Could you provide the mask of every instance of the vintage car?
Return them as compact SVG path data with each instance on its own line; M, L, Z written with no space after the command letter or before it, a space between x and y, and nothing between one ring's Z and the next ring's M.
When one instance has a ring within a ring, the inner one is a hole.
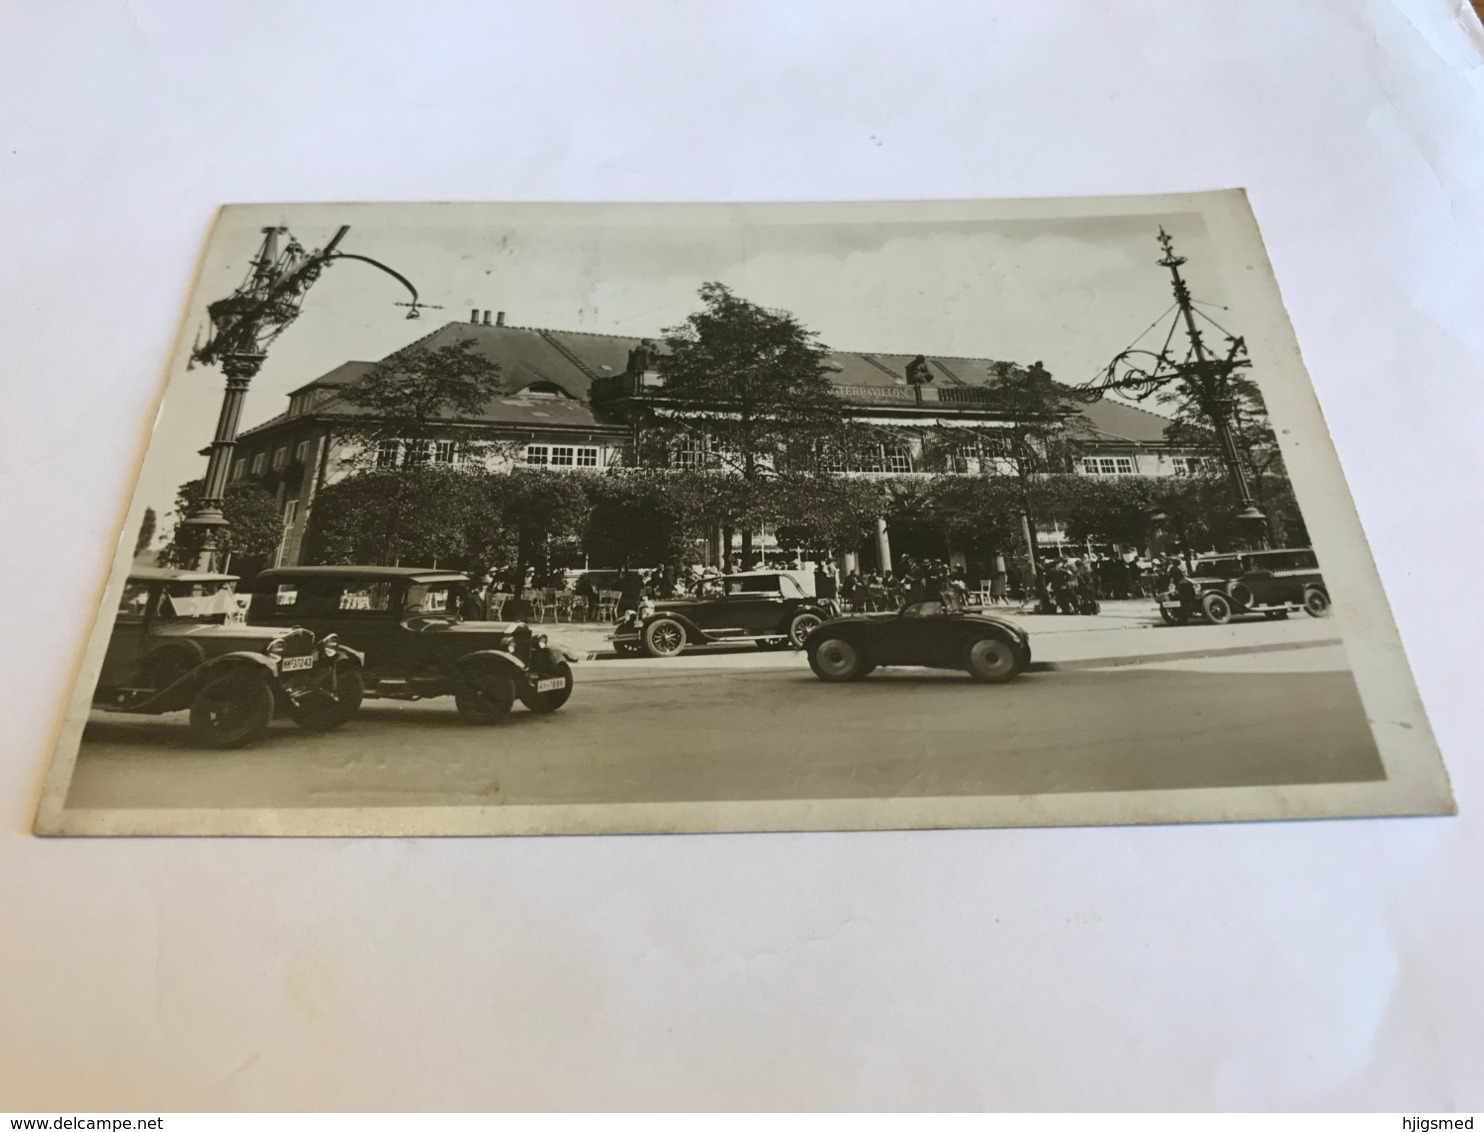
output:
M135 567L126 580L93 698L93 706L108 712L154 714L188 710L191 735L200 743L217 748L241 747L263 736L277 710L309 730L330 730L344 723L360 704L362 655L330 636L317 640L312 632L296 627L249 627L234 589L236 576L156 567Z
M1028 634L1013 622L978 611L968 611L955 591L947 589L937 598L910 600L897 612L848 616L829 621L812 630L804 644L811 669L822 679L829 682L859 680L881 666L913 666L965 670L976 682L1003 683L1022 673L1032 660Z
M1328 615L1331 601L1313 549L1292 548L1197 556L1184 578L1177 578L1158 595L1161 618L1168 624L1183 625L1199 619L1214 624L1225 624L1238 616L1259 615L1278 620L1301 610L1316 618Z
M412 700L452 695L459 715L469 723L492 724L504 718L518 698L531 712L550 713L565 705L573 690L572 662L578 655L535 634L526 623L467 620L463 614L472 601L468 576L444 570L377 566L304 566L263 570L252 582L248 622L267 625L292 624L334 634L365 653L365 695L369 698Z
M643 611L629 611L610 637L618 653L646 653L653 657L677 657L687 646L753 640L761 647L801 647L811 630L840 612L834 601L810 597L790 574L777 571L749 571L703 580L695 596L646 602Z

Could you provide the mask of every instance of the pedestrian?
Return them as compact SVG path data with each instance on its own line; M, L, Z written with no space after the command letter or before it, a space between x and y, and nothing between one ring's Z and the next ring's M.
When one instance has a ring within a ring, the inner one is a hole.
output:
M1005 558L1000 554L995 555L993 567L993 573L990 588L990 603L997 605L1006 602L1008 597L1008 572Z
M619 600L617 608L619 615L632 611L637 612L640 600L644 592L644 580L639 572L625 568L621 573L619 581Z

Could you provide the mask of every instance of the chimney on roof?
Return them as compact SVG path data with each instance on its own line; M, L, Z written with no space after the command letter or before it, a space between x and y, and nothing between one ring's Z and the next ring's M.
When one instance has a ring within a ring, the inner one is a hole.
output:
M490 310L484 310L482 316L482 324L486 326L490 325Z
M479 325L479 310L476 308L471 310L471 316L470 320L471 324Z
M505 312L499 311L496 315L496 321L495 325L502 327L505 325Z

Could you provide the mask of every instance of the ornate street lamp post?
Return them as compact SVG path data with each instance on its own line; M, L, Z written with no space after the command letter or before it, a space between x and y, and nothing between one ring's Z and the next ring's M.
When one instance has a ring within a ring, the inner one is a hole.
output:
M1170 270L1176 315L1159 353L1131 348L1120 353L1095 380L1077 388L1078 395L1088 401L1097 400L1109 392L1123 392L1143 401L1173 383L1180 383L1212 425L1228 477L1239 501L1236 520L1246 542L1262 546L1266 537L1267 520L1254 499L1239 455L1232 424L1237 412L1237 390L1234 379L1238 370L1251 367L1243 338L1227 334L1227 355L1211 353L1196 322L1196 317L1209 318L1197 310L1179 269L1187 260L1175 254L1171 238L1161 226L1158 238L1164 253L1158 263ZM1183 358L1170 350L1177 330L1183 324L1189 346Z
M196 567L203 571L215 571L227 522L222 509L246 391L265 359L267 348L297 317L305 295L327 265L337 259L353 259L373 265L401 282L411 294L407 318L418 318L420 306L417 291L405 277L370 257L335 251L350 228L342 225L323 249L308 253L291 235L280 252L279 237L288 233L286 227L262 228L264 238L242 285L232 294L207 305L212 332L207 342L192 352L192 361L207 365L219 363L227 381L211 449L199 507L183 524L200 529L203 537Z

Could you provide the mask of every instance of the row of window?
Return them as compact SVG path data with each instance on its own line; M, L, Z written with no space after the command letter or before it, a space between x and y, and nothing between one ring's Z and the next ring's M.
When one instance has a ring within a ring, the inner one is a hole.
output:
M524 464L535 466L595 468L599 466L599 449L594 446L580 446L532 444L526 447L524 454Z
M234 482L241 480L249 472L256 477L262 475L270 468L275 471L282 470L288 461L290 448L286 445L272 450L270 463L270 453L266 451L256 453L250 460L246 457L236 460L233 466L231 478ZM296 463L302 464L308 461L311 441L303 440L293 446L293 458Z
M461 462L464 454L455 440L420 440L384 439L378 442L376 454L376 466L381 467L414 467L430 464L453 464Z

